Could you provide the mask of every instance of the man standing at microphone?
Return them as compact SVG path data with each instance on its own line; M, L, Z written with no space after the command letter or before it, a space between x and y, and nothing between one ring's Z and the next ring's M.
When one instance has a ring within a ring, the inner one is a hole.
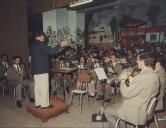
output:
M50 108L54 107L49 103L49 74L48 76L49 70L49 54L56 54L64 50L64 48L66 44L63 41L60 45L53 48L47 46L47 44L45 40L45 34L42 32L40 32L35 35L34 41L31 46L30 49L30 54L32 58L31 57L32 65L32 73L34 76L34 83L35 101L35 105L36 107L40 107L43 109Z

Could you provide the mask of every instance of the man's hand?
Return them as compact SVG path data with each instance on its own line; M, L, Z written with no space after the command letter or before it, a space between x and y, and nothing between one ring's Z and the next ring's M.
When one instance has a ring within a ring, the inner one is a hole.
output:
M67 41L62 41L60 45L62 48L66 47L67 45Z
M127 71L126 69L122 71L120 75L119 80L125 80L129 77L130 73L128 69Z

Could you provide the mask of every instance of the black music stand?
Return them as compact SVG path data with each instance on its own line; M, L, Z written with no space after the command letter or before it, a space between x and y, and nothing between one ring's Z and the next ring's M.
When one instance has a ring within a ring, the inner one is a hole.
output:
M101 114L101 115L95 113L93 114L92 115L92 122L107 122L107 117L106 119L105 114ZM97 116L101 116L101 120L100 118L98 121Z

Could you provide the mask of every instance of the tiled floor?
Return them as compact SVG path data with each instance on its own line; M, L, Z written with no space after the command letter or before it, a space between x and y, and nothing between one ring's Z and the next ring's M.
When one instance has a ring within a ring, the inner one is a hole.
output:
M89 107L87 99L87 97L84 97L83 108L83 110L81 114L79 111L78 98L77 95L74 99L74 103L71 107L70 109L70 113L64 113L58 116L59 117L54 117L48 120L48 122L44 123L41 122L41 120L33 116L32 114L28 113L27 112L25 108L26 100L24 100L24 107L20 109L16 107L16 106L13 99L12 99L8 96L3 96L5 97L0 96L0 127L6 128L17 127L38 127L42 128L41 127L45 128L45 127L70 128L104 128L108 128L108 127L107 123L93 123L91 120L92 113L96 113L97 111L101 106L101 102L95 100L93 107ZM162 121L161 123L160 121L160 128L166 128L166 121ZM163 112L159 114L159 118L162 115L166 115L166 112ZM67 98L66 102L69 103L70 99L70 94ZM152 123L150 126L150 128L155 128L155 125Z

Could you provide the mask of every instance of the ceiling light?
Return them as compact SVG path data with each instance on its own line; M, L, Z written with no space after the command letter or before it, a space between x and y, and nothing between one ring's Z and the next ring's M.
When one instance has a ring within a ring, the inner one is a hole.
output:
M73 7L81 5L88 3L93 2L93 0L79 0L79 1L72 3L70 3L70 7Z

